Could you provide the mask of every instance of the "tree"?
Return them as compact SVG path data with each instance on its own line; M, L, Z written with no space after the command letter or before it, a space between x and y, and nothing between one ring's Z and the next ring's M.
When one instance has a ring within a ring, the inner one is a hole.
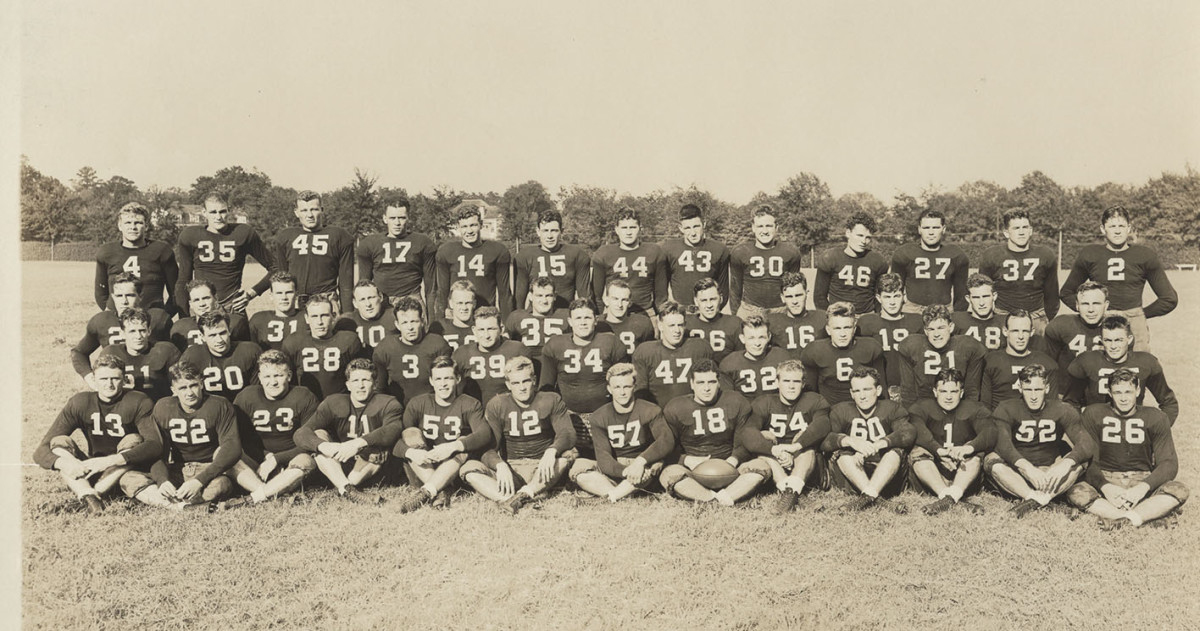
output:
M31 166L26 158L22 157L21 166L21 239L26 240L49 241L51 250L51 258L54 258L55 244L74 235L79 226L79 209L78 198L56 178L44 175Z
M77 192L81 202L81 213L83 224L83 236L97 243L113 240L119 235L117 223L120 207L130 202L138 202L145 203L145 197L132 180L119 175L115 175L97 185Z
M97 189L104 183L98 176L97 172L91 166L83 166L77 172L76 177L72 182L73 189L77 192L88 192Z
M191 203L202 204L205 197L209 194L215 192L223 196L231 210L240 208L248 210L257 206L261 199L272 186L270 178L257 170L247 171L242 166L231 166L218 170L213 176L200 176L191 186Z
M178 224L178 216L188 195L182 189L175 187L162 188L156 185L149 186L144 194L145 203L151 212L151 229L149 233L149 238L173 243L177 241L180 228Z
M1059 230L1071 231L1072 225L1078 218L1071 215L1079 214L1069 212L1071 208L1070 200L1065 190L1041 171L1033 171L1023 177L1019 186L1011 191L1009 202L1010 207L1020 207L1026 209L1031 217L1031 222L1036 233L1047 235L1056 235Z
M569 187L562 187L558 196L565 224L564 237L566 241L585 245L591 248L595 248L604 243L615 227L617 214L620 208L615 190L573 185Z
M382 208L376 189L377 177L356 168L354 172L354 179L346 186L323 197L322 203L327 223L340 226L356 236L378 231L382 226L381 216Z
M778 212L776 220L781 238L792 241L803 251L830 240L838 221L834 211L833 198L827 185L815 175L805 172L792 177L780 188L775 198Z
M451 220L450 211L468 197L465 193L455 190L451 187L444 185L434 187L432 195L418 194L409 198L409 211L410 223L414 231L421 232L427 235L436 242L444 241L450 234L449 230Z
M517 241L521 243L536 242L537 217L544 211L556 209L555 203L543 185L536 181L530 181L510 187L502 196L498 205L502 214L501 229L501 239L508 241Z
M1200 173L1188 165L1185 172L1181 174L1164 172L1160 177L1152 179L1139 189L1134 197L1137 207L1144 209L1149 223L1148 230L1140 229L1139 231L1153 231L1159 233L1178 234L1185 244L1193 246L1200 242ZM1144 222L1135 217L1135 221L1140 223Z

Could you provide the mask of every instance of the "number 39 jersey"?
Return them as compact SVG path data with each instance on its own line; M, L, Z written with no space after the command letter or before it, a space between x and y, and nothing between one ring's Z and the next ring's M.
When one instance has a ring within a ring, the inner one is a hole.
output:
M112 402L103 402L95 391L79 392L70 398L45 435L34 454L34 462L47 469L51 469L58 458L52 451L50 444L53 438L63 436L68 437L76 430L81 431L87 443L89 457L97 457L115 454L120 441L130 434L140 434L146 442L124 453L127 461L135 466L151 462L160 456L162 445L158 438L159 434L151 416L153 404L148 397L139 392L125 392Z
M279 400L273 400L267 397L261 385L254 384L241 391L234 401L243 443L243 449L255 456L287 451L295 448L294 433L301 426L315 413L319 403L311 391L302 386L291 387Z
M510 393L497 396L487 405L485 416L493 437L492 452L507 460L520 459L537 459L542 457L547 448L553 447L560 455L575 446L576 434L564 403L558 393L538 392L528 406L519 405Z
M259 347L252 342L236 342L227 355L219 357L212 354L206 345L192 346L182 353L180 360L191 363L201 371L201 383L206 392L232 399L248 385L253 384L256 374L256 361L260 353Z
M298 384L304 386L320 399L324 399L333 394L346 392L346 381L345 368L351 360L362 355L362 346L355 334L347 331L336 331L328 338L320 340L316 339L308 332L298 333L287 338L283 345L282 350L292 364Z
M626 361L628 357L624 346L612 333L597 333L583 346L576 344L572 335L568 334L556 336L547 343L543 351L540 385L544 387L556 387L569 410L578 413L594 412L608 401L606 374L608 369L615 364Z
M897 403L884 399L880 399L873 410L865 412L859 409L852 400L832 405L830 412L830 431L823 445L823 451L832 452L840 448L841 440L846 437L854 437L873 442L882 439L892 448L911 448L917 432L909 420L909 413Z
M315 453L323 441L314 434L318 430L325 430L335 443L361 438L371 447L391 449L399 438L403 429L400 403L392 396L376 392L363 406L356 406L348 394L335 394L322 401L313 415L293 436L298 447Z
M507 391L503 368L510 359L526 355L525 347L518 342L511 340L502 340L500 344L489 351L481 349L476 341L460 346L453 354L453 360L463 376L460 386L460 392L475 398L484 405L494 397Z
M1109 403L1088 406L1082 413L1082 425L1085 431L1095 442L1096 448L1095 457L1087 475L1088 481L1100 488L1104 483L1101 471L1150 471L1150 476L1143 480L1152 490L1173 479L1178 472L1178 462L1169 420L1161 410L1147 406L1136 406L1127 414L1120 414Z
M751 405L747 399L736 392L722 391L715 402L705 405L699 403L690 395L677 397L665 406L663 414L668 425L678 441L684 456L709 456L722 459L734 456L740 461L748 459L748 453L742 445L739 436L744 426L750 419Z
M1052 465L1061 454L1078 463L1083 464L1094 451L1094 442L1083 430L1078 412L1071 406L1055 399L1048 399L1041 410L1030 410L1022 398L1002 402L993 413L997 426L995 452L1011 466L1023 458L1036 466ZM1069 439L1069 445L1064 438Z
M463 444L463 451L467 453L475 452L487 446L492 437L483 416L483 409L478 400L468 395L459 395L446 406L439 405L433 393L427 393L417 397L410 402L403 413L403 425L404 429L415 428L419 430L428 447L461 440ZM398 442L397 451L402 455L409 449Z

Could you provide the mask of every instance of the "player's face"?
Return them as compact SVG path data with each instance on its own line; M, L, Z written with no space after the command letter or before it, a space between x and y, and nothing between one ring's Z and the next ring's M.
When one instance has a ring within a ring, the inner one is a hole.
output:
M781 399L786 402L793 402L801 396L804 384L803 377L803 371L795 370L782 370L778 372L778 386Z
M212 327L203 328L202 333L204 342L212 354L220 356L223 355L229 351L231 343L231 336L227 323L221 323Z
M1015 250L1023 250L1028 247L1033 233L1032 225L1029 219L1019 217L1010 220L1007 227L1003 232L1007 240L1010 247Z
M798 283L789 287L784 287L781 292L781 298L789 314L794 315L801 315L806 309L807 291L804 285Z
M872 238L872 234L870 230L861 224L857 224L851 229L847 229L845 233L848 249L857 254L861 254L869 250Z
M500 327L498 318L494 317L484 317L475 319L472 331L479 347L484 350L491 350L497 343L500 336Z
M941 242L944 232L944 223L940 218L927 217L921 220L918 229L921 240L924 245L930 247L936 247Z
M699 403L705 405L711 404L718 398L720 390L719 381L716 371L711 371L707 372L692 372L691 385L694 395L694 399Z
M1009 318L1007 326L1004 329L1008 348L1015 353L1023 353L1028 349L1032 334L1032 322L1030 318L1019 317Z
M399 235L403 232L408 220L408 210L406 207L394 206L389 206L386 210L383 217L384 222L389 235L394 237Z
M985 318L990 317L994 309L995 294L991 286L984 285L971 288L968 292L968 302L972 313L981 318Z
M766 327L747 327L742 330L739 337L747 353L754 357L759 357L765 352L770 339L769 329Z
M94 371L93 376L95 381L98 394L103 401L108 402L116 398L122 387L124 376L122 371L113 367L100 367Z
M229 211L226 203L216 200L211 199L204 202L204 216L207 222L208 229L211 231L219 231L228 225L228 219Z
M315 230L321 227L323 211L319 198L310 200L301 200L297 202L297 206L294 213L303 228L307 230Z
M1128 240L1131 228L1130 223L1123 218L1119 217L1112 217L1102 225L1102 232L1108 244L1114 247L1122 247Z
M569 324L575 336L584 339L590 339L595 330L596 317L592 309L580 307L571 311Z
M1032 410L1039 410L1042 408L1049 390L1049 386L1043 377L1035 377L1027 381L1019 382L1021 395L1027 407Z
M258 373L260 382L267 397L272 400L277 400L283 396L286 392L291 379L291 372L286 366L277 364L261 364Z
M532 370L524 370L506 374L505 380L510 392L518 403L525 404L529 403L533 399L535 392L535 386Z
M550 221L552 222L539 223L536 231L542 248L548 250L552 250L558 246L561 235L561 227L558 221Z
M173 395L178 398L185 411L193 411L201 405L204 392L199 379L194 379L185 377L172 381L171 387Z
M374 372L367 370L352 370L347 378L346 387L352 401L356 404L361 406L369 400L374 392Z
M308 304L306 310L305 319L310 329L312 336L317 339L324 339L332 332L333 318L332 307L327 303L317 302Z
M355 308L361 317L368 319L372 319L378 316L382 309L383 301L382 297L377 288L369 287L359 287L354 289L353 296L353 303Z
M684 322L685 320L683 315L678 313L672 313L660 319L659 323L660 329L660 336L662 340L672 347L678 347L682 342L686 333Z
M1108 307L1108 301L1103 292L1099 290L1090 290L1077 295L1077 305L1079 315L1083 321L1089 325L1094 325L1102 319Z
M1131 412L1136 405L1139 392L1132 382L1122 382L1115 384L1110 384L1109 391L1114 407L1117 412L1124 414Z
M946 319L942 318L938 318L924 325L924 332L933 348L940 350L948 344L951 338L953 331L953 323Z
M453 367L449 366L435 369L431 371L430 382L437 402L442 405L446 405L453 399L455 388L458 382Z
M623 219L617 223L615 230L619 243L624 246L631 247L636 246L640 232L640 225L638 221L634 219Z
M715 319L719 313L721 305L721 297L719 291L716 287L710 287L695 294L694 298L695 306L698 308L699 316L708 321Z
M624 375L616 376L608 380L607 387L608 392L611 394L614 405L623 408L627 408L632 404L634 396L636 379L634 373Z
M631 291L629 288L617 287L609 287L604 296L607 313L612 316L618 318L623 318L627 314L630 304Z
M1132 341L1132 336L1123 328L1103 330L1101 336L1101 342L1105 356L1110 360L1118 362L1124 360L1129 351Z
M775 239L777 230L775 218L769 215L764 215L753 218L752 231L757 242L764 245L772 243Z
M142 239L146 231L146 223L142 215L135 213L120 213L118 227L124 241L132 243L137 243Z
M116 313L120 315L126 310L137 306L139 298L133 283L120 283L114 285L111 291L111 295Z
M904 302L904 293L901 291L894 291L877 294L877 299L881 307L881 311L890 316L895 316L901 313Z
M690 246L698 245L703 238L704 234L704 224L702 218L698 217L694 217L688 219L682 220L679 225L679 229L683 237L685 243Z
M479 241L481 232L481 219L477 216L472 216L467 218L459 220L457 225L460 237L463 242L467 244L474 244Z
M869 410L875 406L881 394L881 388L872 377L859 377L850 379L850 394L858 409L864 411Z
M470 322L475 305L475 294L470 291L459 290L451 293L451 297L449 303L453 319L460 325Z
M541 315L547 315L552 311L555 298L554 287L545 285L539 285L532 288L530 292L530 296L531 306L534 312Z
M415 343L421 338L423 325L420 312L413 310L401 311L396 313L397 326L401 339L406 343L411 344Z
M212 291L208 287L200 286L192 290L189 295L189 308L194 318L208 313L214 309L216 305L215 298Z
M295 284L288 282L286 283L271 283L271 290L276 312L279 313L290 313L294 308L296 293Z
M943 381L938 382L934 390L934 394L938 404L942 409L948 411L953 410L958 406L962 396L962 390L961 385L953 381Z
M123 325L123 331L126 348L132 351L141 352L147 349L150 345L150 332L147 323L133 321Z
M848 316L833 316L827 320L826 330L830 337L833 345L838 348L847 348L853 340L856 323L856 319Z

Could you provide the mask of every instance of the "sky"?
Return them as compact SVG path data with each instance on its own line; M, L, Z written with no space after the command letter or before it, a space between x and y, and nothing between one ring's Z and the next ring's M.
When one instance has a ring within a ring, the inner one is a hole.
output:
M84 165L147 185L188 187L197 177L234 164L262 170L278 185L327 191L350 182L356 167L378 176L380 184L427 192L437 185L496 193L533 178L553 190L573 184L601 186L635 194L696 184L733 203L745 203L756 191L771 191L804 170L822 178L836 195L864 190L882 199L982 179L1013 187L1027 173L1039 169L1065 186L1134 183L1200 163L1200 2L1043 2L734 3L726 2L185 3L48 1L23 4L21 39L20 151L41 171L68 181Z

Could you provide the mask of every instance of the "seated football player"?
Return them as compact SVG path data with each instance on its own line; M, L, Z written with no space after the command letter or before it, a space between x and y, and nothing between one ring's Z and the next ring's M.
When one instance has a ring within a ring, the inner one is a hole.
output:
M214 285L207 280L195 279L188 282L186 287L190 317L180 317L170 328L170 340L182 352L190 346L203 344L203 336L198 325L198 318L206 313L222 310L216 299ZM250 341L249 323L243 315L236 313L229 313L229 326L231 339L235 341Z
M1048 355L1058 361L1059 371L1059 390L1064 393L1070 385L1068 370L1070 363L1079 355L1088 350L1101 350L1101 324L1109 307L1107 287L1094 281L1086 281L1076 290L1076 307L1079 313L1060 313L1047 325L1044 337L1044 346Z
M153 402L143 393L124 390L125 365L118 357L106 354L98 357L93 371L96 390L80 392L70 398L48 430L34 454L34 461L44 468L58 471L67 486L92 514L102 512L105 507L100 497L118 487L127 496L152 505L167 505L154 481L145 473L149 466L162 455L161 439L152 417ZM87 443L87 456L81 452L71 436L78 430Z
M189 347L183 352L180 359L193 365L201 371L204 389L210 394L220 395L232 401L246 386L254 382L257 359L261 351L257 345L248 341L233 342L230 338L230 315L221 310L214 310L198 317L198 325L203 334L203 344Z
M943 512L954 506L961 506L976 514L984 512L982 506L964 499L964 495L977 489L985 453L993 448L995 441L995 429L989 410L977 401L963 400L963 374L956 369L944 369L937 376L931 398L922 398L909 409L910 420L916 432L913 446L908 458L916 487L923 486L939 498L922 509L925 514L932 515Z
M399 507L402 513L414 511L430 501L436 509L450 506L448 487L457 479L461 466L473 454L477 456L492 442L492 436L483 415L483 408L478 400L468 394L456 394L459 381L458 367L449 357L441 356L433 360L430 377L432 392L420 395L411 401L404 411L402 440L396 444L392 454L406 461L411 481L422 483L417 494L409 498ZM498 318L498 310L494 307L482 307L496 312Z
M300 330L307 330L307 325L304 319L304 312L297 307L296 296L297 279L287 271L276 271L270 276L271 298L274 309L257 312L250 317L248 326L251 332L251 340L264 349L280 350L286 338Z
M224 508L232 508L243 503L260 503L296 490L304 479L316 469L316 463L312 455L296 445L293 434L314 415L319 404L312 392L303 386L291 386L293 373L285 355L279 350L266 350L257 359L258 384L250 385L240 392L234 401L243 443L242 465L255 475L249 476L235 464L237 481L250 492L248 497L227 501Z
M613 277L606 281L603 298L605 308L597 327L598 332L613 332L626 347L627 351L631 356L639 345L656 337L655 323L645 314L629 311L632 303L632 291L626 279Z
M678 302L668 301L658 307L659 339L646 341L639 345L631 357L637 371L637 382L639 389L639 397L647 399L664 408L675 397L690 394L689 378L692 365L703 359L711 359L712 353L706 341L687 337L684 309Z
M967 311L957 311L952 314L953 329L980 342L989 351L1004 349L1004 339L1003 330L1005 323L1004 316L995 310L996 295L993 279L983 274L975 273L967 278Z
M785 351L790 359L799 359L804 349L815 340L828 337L827 328L826 311L819 309L811 310L807 308L808 293L807 278L802 271L784 273L780 294L784 307L783 311L770 313L766 316L773 343Z
M901 403L910 407L922 393L933 391L936 375L944 368L954 368L964 372L964 398L979 401L983 358L987 351L981 343L969 336L954 334L955 329L948 306L935 304L924 308L922 318L924 323L923 334L910 336L899 344L898 350L901 357Z
M690 336L707 340L715 361L719 363L728 355L742 349L738 339L742 322L739 317L722 312L722 295L715 279L705 277L695 283L693 290L695 312L686 314L685 326Z
M845 492L860 494L844 507L849 510L860 510L873 506L885 506L899 513L907 512L903 506L894 504L884 498L903 491L906 477L903 471L907 453L915 438L915 431L904 408L892 401L882 398L881 380L877 369L859 366L852 371L850 377L851 400L832 405L830 412L830 431L822 445L822 450L830 455L831 482Z
M141 282L131 274L123 273L116 276L110 284L112 308L99 312L90 318L83 336L70 353L73 368L82 377L89 388L95 391L95 387L91 380L91 355L99 349L123 342L123 325L119 317L129 310L138 307L140 303ZM170 316L160 308L147 309L149 317L149 333L151 341L163 341L169 338Z
M1084 430L1075 408L1049 395L1052 384L1044 366L1033 364L1023 368L1018 374L1021 398L1003 402L992 412L996 425L995 451L985 456L983 464L985 473L996 487L1019 500L1009 511L1014 517L1021 518L1033 510L1049 506L1052 500L1072 486L1083 472L1084 466L1094 451L1094 442Z
M665 467L659 478L664 490L681 498L702 503L714 502L727 506L732 506L752 493L763 481L771 476L771 469L765 458L751 456L741 443L740 435L750 420L751 404L737 392L721 389L717 365L710 358L697 361L690 374L691 393L678 396L669 402L663 410L665 421L678 442L680 454L676 462ZM739 476L724 488L715 491L706 487L692 477L692 470L708 459L723 459L736 468Z
M460 478L481 495L498 503L507 513L514 514L558 483L567 472L576 458L574 430L562 399L556 392L539 392L532 362L527 356L511 359L504 368L509 392L493 398L485 408L485 417L492 436L491 444L478 460L469 460L460 468Z
M538 277L531 282L528 301L530 305L528 309L520 308L510 313L505 322L505 330L512 339L520 342L526 347L527 355L534 361L535 366L540 365L543 347L551 337L566 333L570 314L569 309L563 308L555 309L556 292L552 281L549 277Z
M984 357L982 371L980 401L988 410L994 410L1000 403L1021 397L1017 376L1023 367L1036 364L1044 366L1051 388L1049 396L1058 398L1057 362L1044 352L1030 347L1033 333L1033 319L1030 313L1024 309L1016 308L1003 316L1005 345L1002 349L990 351Z
M450 345L438 334L425 332L422 303L410 296L399 299L394 309L398 334L388 336L376 348L372 358L380 377L379 389L390 394L402 402L411 400L417 396L432 391L429 379L433 359L439 356L449 356L453 353Z
M584 491L615 503L650 485L661 473L664 461L675 448L675 437L667 425L659 407L653 403L635 398L636 369L629 363L618 363L609 368L606 374L607 390L613 399L593 413L589 421L595 459L579 457L570 470L569 478Z
M752 402L751 419L744 429L742 443L750 453L762 456L771 469L771 476L780 494L773 509L778 514L789 512L797 506L801 494L812 488L828 490L828 473L825 461L819 454L820 446L830 431L829 418L830 405L822 396L812 391L805 391L804 370L799 360L786 360L778 365L779 393L762 394Z
M355 285L353 293L354 310L339 316L333 328L338 331L349 331L355 333L363 347L365 357L370 358L375 347L390 333L395 332L395 313L386 307L385 297L372 280L362 280Z
M774 393L778 391L778 378L776 370L778 365L790 357L785 351L772 345L772 337L765 317L753 313L743 321L739 337L743 350L729 355L718 364L724 386L736 390L749 399L762 394Z
M1083 479L1068 490L1068 499L1077 507L1099 517L1101 528L1108 530L1129 526L1137 527L1167 517L1188 499L1190 492L1187 486L1174 479L1178 471L1178 463L1169 418L1160 410L1137 403L1142 396L1140 376L1129 368L1119 368L1108 379L1109 402L1089 405L1082 413L1083 427L1095 442L1096 451ZM1166 520L1156 524L1171 525Z
M472 316L476 307L477 296L470 281L466 280L457 280L449 288L447 317L440 318L431 323L428 331L443 338L453 351L466 343L473 341L472 330Z
M150 397L153 402L171 394L167 369L179 359L180 353L174 345L166 341L152 342L150 331L151 316L146 310L139 308L132 308L124 311L121 317L123 332L122 341L106 347L102 354L119 357L125 364L125 388L131 390L136 390Z
M161 399L154 405L153 418L163 437L164 448L161 459L152 465L150 472L163 497L176 502L176 507L204 506L228 497L235 488L231 470L243 454L233 404L221 396L210 396L202 386L200 369L182 359L169 369L173 396Z
M1149 352L1132 350L1135 341L1129 320L1125 316L1113 315L1105 318L1101 325L1101 336L1102 350L1082 352L1069 366L1068 371L1071 385L1064 395L1064 400L1081 408L1094 404L1107 402L1109 376L1118 368L1127 368L1139 376L1138 406L1142 405L1146 390L1153 395L1158 407L1173 425L1179 414L1179 404L1173 391L1168 384L1162 367L1157 358Z
M484 405L495 396L506 391L504 379L504 367L511 358L526 355L525 347L520 342L504 338L498 308L485 306L476 309L472 329L473 341L459 346L452 355L454 363L463 373L460 385L462 392L471 396Z
M320 403L312 417L294 433L295 445L313 454L317 468L334 486L341 497L354 502L371 504L381 502L383 497L360 489L380 473L389 453L399 439L403 429L400 403L393 397L377 390L375 369L370 360L359 358L349 361L344 374L347 393L333 394Z
M830 305L827 311L826 331L829 337L817 340L805 347L800 356L800 360L806 372L805 381L809 388L819 393L832 405L851 400L850 379L854 367L864 366L874 368L882 376L885 369L883 347L873 338L856 336L856 317L853 305L848 302L837 302ZM879 385L886 388L886 380Z
M335 331L334 324L336 315L335 298L328 294L312 294L304 308L307 328L287 337L281 349L297 372L297 383L306 387L321 401L332 395L346 392L345 371L351 360L362 357L363 347L356 334L349 331Z

